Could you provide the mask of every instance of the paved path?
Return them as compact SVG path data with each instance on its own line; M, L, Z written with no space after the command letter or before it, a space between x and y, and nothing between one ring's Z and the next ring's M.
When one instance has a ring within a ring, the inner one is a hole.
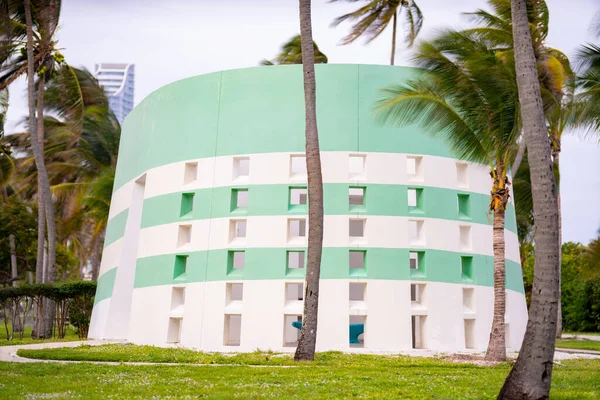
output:
M93 361L42 360L21 357L16 354L19 349L35 349L66 348L77 347L81 345L97 346L107 344L123 344L127 341L103 340L88 340L86 341L60 342L54 342L9 346L0 346L0 362L6 362L29 363L35 362L56 363L89 363L109 365L119 365L123 364L132 365L163 365L174 366L178 365L215 366L220 366L215 364L189 364L167 363L133 362L115 362ZM574 359L595 359L600 358L600 352L587 350L561 349L555 352L555 361ZM446 353L437 353L426 350L414 350L400 353L404 355L425 357L444 356L450 355ZM294 366L282 366L258 365L254 367L284 367L288 368ZM509 358L516 358L517 353L508 353ZM476 352L464 352L463 354L481 354ZM237 366L233 364L222 364L228 366Z
M560 337L563 339L567 339L571 338L576 339L583 339L595 341L600 341L600 335L596 335L576 334L564 334Z

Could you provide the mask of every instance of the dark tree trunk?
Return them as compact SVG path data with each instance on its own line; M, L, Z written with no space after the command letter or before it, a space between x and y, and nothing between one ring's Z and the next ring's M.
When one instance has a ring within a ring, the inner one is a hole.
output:
M94 244L94 248L91 260L92 270L92 281L97 282L100 267L101 263L101 259L105 234L105 230L103 230L102 233L97 236Z
M536 227L534 240L536 244L535 254L534 277L528 323L523 343L517 359L497 398L514 400L525 399L547 399L549 395L554 357L559 285L559 237L558 210L555 180L552 166L551 147L546 126L535 58L528 24L526 0L512 0L512 13L515 62L520 105L524 128L525 138L529 156L534 215Z
M311 0L299 0L299 8L304 82L306 129L306 157L308 184L308 195L309 203L307 264L306 273L304 307L301 334L295 354L295 361L312 361L314 357L317 334L319 287L323 234L323 188L316 113L316 86L314 66L314 53L311 22Z

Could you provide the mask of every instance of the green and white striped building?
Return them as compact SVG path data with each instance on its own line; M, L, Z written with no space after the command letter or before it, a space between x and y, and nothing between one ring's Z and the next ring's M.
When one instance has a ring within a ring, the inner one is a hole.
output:
M307 223L306 174L304 164L304 108L302 69L297 65L252 68L212 73L175 82L152 93L131 112L124 123L108 227L89 337L100 339L125 339L134 343L158 345L173 343L206 351L294 350L298 330L291 325L302 313ZM317 108L323 172L325 217L317 349L322 350L393 352L417 347L443 351L486 348L492 320L493 290L492 216L488 214L490 181L488 167L457 160L442 139L434 139L418 126L399 128L381 124L374 115L374 104L383 88L410 78L416 70L402 67L362 65L316 65ZM508 205L506 231L507 347L519 348L524 333L527 317L513 203ZM365 324L358 344L349 344L349 324Z

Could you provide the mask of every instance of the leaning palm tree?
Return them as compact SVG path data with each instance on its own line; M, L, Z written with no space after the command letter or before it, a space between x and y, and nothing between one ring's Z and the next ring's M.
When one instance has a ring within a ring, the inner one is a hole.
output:
M392 39L390 65L394 65L396 48L397 26L398 17L403 15L405 19L406 31L406 35L405 40L408 46L411 47L420 31L423 23L423 16L420 9L414 0L364 0L368 3L355 11L341 16L335 19L332 25L336 26L347 20L352 21L357 21L352 27L349 34L343 38L342 45L346 45L352 43L360 37L365 37L368 44L379 36L387 27L392 20ZM343 0L348 2L355 2L358 0ZM331 2L342 1L342 0L330 0Z
M505 211L510 197L508 172L517 148L516 140L520 131L517 108L516 86L511 60L498 55L488 42L474 35L456 31L444 31L432 42L422 42L416 50L415 63L427 70L423 76L403 84L385 89L377 107L378 111L385 122L401 125L419 124L432 135L443 137L458 157L475 162L486 163L489 167L492 180L489 210L494 213L493 226L494 274L494 315L486 359L496 361L506 359L504 322L505 314Z
M301 37L300 35L296 35L283 45L281 52L274 60L266 60L261 61L261 65L266 66L272 65L295 64L302 64L302 52ZM329 62L327 56L320 51L316 43L313 40L314 64Z
M302 325L300 336L294 359L298 361L314 361L317 333L319 286L323 236L323 188L316 111L316 87L314 63L311 17L311 0L299 0L299 9L302 43L303 63L303 68L305 103L305 140L309 203L307 264L306 271L304 305Z
M531 171L532 194L536 228L534 240L536 244L533 288L528 322L522 346L517 359L499 394L498 399L545 399L549 397L554 354L559 291L559 260L560 248L558 240L558 207L550 148L535 57L528 22L526 0L512 0L512 20L519 99Z
M536 58L549 136L551 140L554 170L557 178L557 187L559 206L559 228L561 229L560 195L560 158L562 137L573 112L573 100L575 76L571 68L569 58L559 50L546 46L546 41L549 31L549 11L545 0L526 0L528 11L527 15L534 53ZM498 52L514 54L512 27L511 4L510 0L488 0L492 13L481 9L474 12L465 14L478 26L467 31L481 37L490 42ZM525 152L525 140L521 140L518 154L513 164L513 176L515 175ZM562 334L562 318L561 307L559 302L557 337ZM562 235L559 229L559 244L562 244ZM523 190L530 190L527 186Z

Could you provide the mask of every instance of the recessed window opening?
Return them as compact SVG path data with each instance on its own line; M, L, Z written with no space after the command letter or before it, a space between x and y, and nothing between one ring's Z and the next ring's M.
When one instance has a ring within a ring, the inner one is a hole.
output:
M248 208L248 189L232 189L232 199L231 197L232 205L231 209L232 211L236 210Z
M284 336L283 347L295 347L298 345L298 341L300 337L301 328L302 324L302 316L298 315L284 315Z
M230 264L230 269L242 269L244 268L245 260L245 252L243 251L231 251L229 252Z
M286 283L286 300L289 301L300 301L304 299L304 284L302 283Z
M246 236L246 220L231 220L230 223L230 239L233 240L239 238L245 238Z
M307 174L306 165L306 157L303 155L292 155L290 158L290 176L295 177L303 176Z
M350 251L349 254L349 267L351 270L354 269L364 269L365 267L365 252L363 251Z
M181 217L186 216L191 214L193 210L194 193L182 193L181 203L180 210L180 215Z
M366 283L358 283L352 282L350 283L349 284L349 301L365 301L366 285Z
M458 162L456 163L457 175L457 182L459 187L469 187L468 164L463 162Z
M304 237L306 236L306 220L304 219L290 219L288 222L288 232L289 238L293 238Z
M472 288L463 288L463 307L465 312L475 312L475 308L474 289Z
M234 158L234 163L233 174L234 179L248 177L249 175L249 171L250 161L248 157L238 157Z
M182 319L180 318L169 318L169 323L168 327L167 340L168 343L179 343L180 341L181 329Z
M191 237L192 225L179 225L178 229L177 246L180 247L184 246L190 243L191 241Z
M419 254L416 252L411 252L409 253L410 269L413 270L418 270L419 268Z
M468 194L459 194L457 195L458 205L458 212L460 217L465 218L469 218L471 214L470 205L470 195Z
M307 203L307 189L305 188L290 188L290 205L306 205Z
M352 206L364 206L365 204L365 188L363 187L350 187L349 190L349 205Z
M411 298L411 302L414 303L422 305L426 304L425 303L425 296L426 284L412 283L410 285Z
M349 155L349 178L356 178L364 175L365 171L365 155Z
M366 335L366 316L354 315L349 315L349 339L350 347L355 348L361 348L365 347Z
M231 302L232 301L242 301L243 299L243 283L227 283L226 289L226 293L227 303Z
M185 164L184 171L184 185L190 184L196 181L197 180L198 170L198 163L196 162L190 162Z
M468 349L476 349L476 345L475 324L475 319L465 319L464 321L465 339L465 348Z
M241 322L242 316L238 314L229 314L225 315L224 328L224 346L239 346L241 337Z
M365 220L363 219L350 219L349 222L349 236L352 238L364 238Z
M459 229L460 245L460 249L463 250L471 250L472 241L471 238L471 227L469 226L460 226Z
M409 236L408 234L409 240L409 244L416 245L422 245L424 242L424 220L409 220L408 222L409 232L408 230Z
M175 279L184 275L187 271L188 256L186 255L176 255L175 260L174 270L173 277Z
M180 306L183 306L185 302L185 288L181 287L174 287L173 289L172 287L171 306L171 310L173 310Z
M305 252L303 251L288 251L287 254L287 264L288 268L293 269L301 269L305 267Z
M473 278L473 257L469 256L461 256L461 274L463 279L466 280L472 280Z
M408 206L411 207L417 207L417 193L416 189L410 189L409 187L408 192Z
M426 348L425 333L426 316L417 316L413 315L411 317L412 333L412 348L418 349L422 348Z
M407 176L409 180L422 180L422 157L418 156L407 156L406 160L407 162Z

